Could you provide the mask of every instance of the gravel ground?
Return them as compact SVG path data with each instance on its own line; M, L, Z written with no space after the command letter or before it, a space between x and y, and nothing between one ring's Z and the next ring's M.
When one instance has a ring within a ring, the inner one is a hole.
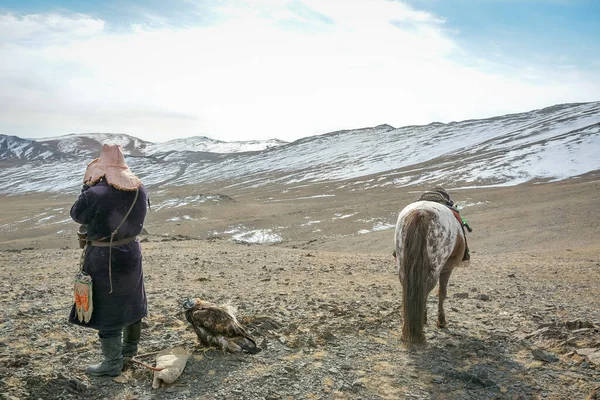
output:
M542 188L471 193L473 197L492 199L493 206L470 213L472 261L452 273L445 307L449 328L440 330L431 322L425 328L428 344L425 348L407 349L400 340L401 314L401 288L391 260L393 230L332 240L307 236L273 245L237 244L225 238L205 238L160 232L158 222L149 223L150 234L143 238L145 280L150 312L145 320L140 351L145 354L182 344L193 352L185 370L175 383L152 390L152 372L140 365L129 366L118 379L86 377L85 366L100 361L100 348L95 332L66 323L71 301L71 281L80 253L67 245L31 246L33 231L15 240L15 234L0 244L0 392L7 399L393 399L597 399L600 393L600 250L597 225L588 224L594 213L593 196L598 196L598 183L583 186L546 185ZM185 297L200 297L216 303L232 302L264 350L257 354L223 354L218 350L201 348L179 309ZM563 229L571 234L561 242L553 219L546 218L545 210L559 203L568 208L565 191L576 194L573 201L579 208L569 213ZM511 213L531 222L516 242L508 239L502 196L511 197ZM546 191L549 203L530 206L524 200L532 194L526 190ZM429 320L435 321L437 301L434 289L429 298ZM152 365L152 355L141 359Z

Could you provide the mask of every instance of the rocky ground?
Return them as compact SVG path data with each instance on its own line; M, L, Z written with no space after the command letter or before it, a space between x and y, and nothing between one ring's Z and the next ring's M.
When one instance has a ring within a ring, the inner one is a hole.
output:
M400 285L392 264L393 229L357 234L357 218L332 219L354 209L363 212L361 219L378 216L388 220L415 195L403 191L393 198L383 192L338 192L335 197L275 203L271 192L229 193L232 204L194 206L185 211L197 219L168 224L173 212L166 209L151 212L143 239L144 267L150 314L145 320L140 352L150 353L181 344L193 351L183 375L173 384L152 390L152 372L140 366L129 366L118 379L86 377L85 366L101 359L96 332L66 323L71 301L71 280L80 254L71 235L53 234L49 229L16 223L41 209L59 209L73 198L0 198L0 239L0 391L6 399L305 399L600 399L600 253L598 215L600 183L591 179L571 182L455 192L455 199L476 204L463 210L475 230L469 237L473 255L471 262L452 273L446 307L448 330L426 325L427 347L408 350L400 340L401 304ZM199 297L218 303L230 302L239 309L238 315L253 331L263 349L258 355L228 354L201 348L188 324L178 312L185 297ZM207 227L241 224L257 228L286 226L291 233L275 244L242 244L208 231ZM331 220L317 232L306 230L306 214L314 221ZM429 317L437 315L435 290L429 297ZM308 188L304 197L324 192L323 188ZM152 364L153 355L141 359Z

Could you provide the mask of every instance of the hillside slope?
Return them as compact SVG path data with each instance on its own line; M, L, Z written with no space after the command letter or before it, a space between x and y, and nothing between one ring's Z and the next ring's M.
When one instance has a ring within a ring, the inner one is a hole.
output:
M19 160L0 171L0 194L17 194L31 192L75 192L79 186L87 161L96 156L102 142L119 142L128 155L127 160L131 168L149 187L223 182L229 185L254 186L275 183L286 185L313 182L334 182L338 185L346 185L348 180L359 180L362 188L392 185L443 184L461 187L499 185L508 186L534 180L563 180L600 169L600 102L579 104L565 104L528 112L478 120L395 128L385 124L371 128L342 131L309 137L287 144L277 141L259 151L218 153L206 151L208 140L218 149L216 140L200 137L190 138L164 144L152 144L126 135L70 136L36 142L21 139L31 150L19 150L20 155L6 160ZM1 154L17 154L1 143L8 142L7 136L0 136ZM221 143L221 150L241 150L239 141L228 145ZM62 177L60 186L55 183L57 174ZM247 149L257 144L249 141Z

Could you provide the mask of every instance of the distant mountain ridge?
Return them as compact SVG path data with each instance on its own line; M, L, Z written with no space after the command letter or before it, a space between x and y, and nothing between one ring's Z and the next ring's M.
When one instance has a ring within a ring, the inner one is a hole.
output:
M242 186L254 186L275 183L286 185L327 181L339 186L351 184L362 189L385 186L395 187L425 184L442 184L461 187L499 185L513 185L533 180L561 180L600 170L600 102L563 104L532 111L483 119L395 128L389 125L333 132L307 137L288 143L275 139L267 141L224 142L204 137L177 139L162 143L152 143L124 134L75 134L35 141L0 134L0 194L73 191L79 186L87 162L96 157L103 142L118 143L123 147L132 170L149 186L191 185L209 182L233 181ZM56 176L64 177L64 183L56 184Z
M97 156L101 147L104 143L119 144L122 148L125 154L137 156L142 156L146 154L141 150L152 143L134 137L129 135L116 133L94 133L90 134L72 134L61 136L38 139L34 139L41 143L46 144L61 152L66 154L86 157Z
M29 161L52 160L60 158L59 152L56 151L52 146L29 139L23 139L16 136L0 135L0 163L11 161Z
M0 160L5 162L16 161L20 162L25 161L54 160L80 158L93 158L97 157L103 144L118 144L122 147L124 154L137 157L152 156L158 158L164 158L171 155L171 159L185 157L185 154L202 152L207 153L226 154L256 152L284 145L288 143L278 139L262 140L236 141L229 142L212 139L204 136L197 136L156 143L142 140L126 134L114 133L89 133L85 134L71 134L60 136L35 139L20 138L16 136L9 136L0 134ZM180 157L174 157L172 153L183 153Z
M236 141L228 142L216 140L203 136L196 136L192 137L171 140L166 142L148 144L145 149L146 154L153 155L175 151L183 151L204 152L226 154L232 153L255 152L287 144L287 142L278 139L262 140Z

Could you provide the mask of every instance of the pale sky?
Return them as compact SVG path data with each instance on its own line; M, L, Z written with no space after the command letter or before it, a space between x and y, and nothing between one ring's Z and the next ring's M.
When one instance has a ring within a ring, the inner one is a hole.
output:
M377 0L288 0L128 1L0 1L0 133L30 138L94 132L126 133L153 142L198 135L226 141L278 138L287 141L336 130L359 128L387 123L395 127L489 117L539 108L559 103L600 101L600 3L593 0L423 0L401 1Z

